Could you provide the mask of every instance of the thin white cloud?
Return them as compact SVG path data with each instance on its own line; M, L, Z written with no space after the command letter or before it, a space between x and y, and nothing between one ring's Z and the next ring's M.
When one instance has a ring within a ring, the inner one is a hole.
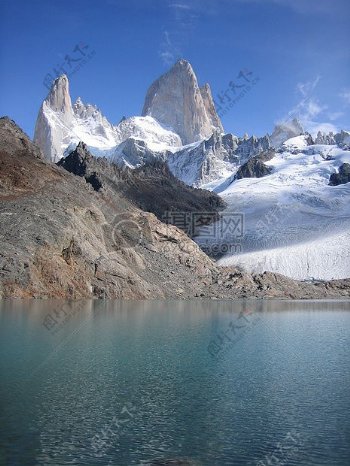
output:
M345 102L347 105L350 104L350 90L346 90L339 94L339 95Z
M305 130L309 132L312 136L316 136L319 131L326 133L332 132L335 133L338 131L337 127L333 123L326 121L318 121L320 117L325 111L328 107L326 105L322 106L314 99L310 98L300 106L300 112L298 118ZM328 115L325 117L328 118Z
M183 57L183 51L186 47L195 28L198 17L197 11L193 7L193 0L183 0L178 2L170 1L166 3L169 10L169 19L163 33L163 37L158 51L159 55L162 60L164 65L168 66L174 63L178 59Z
M163 33L163 38L162 42L160 46L159 55L162 60L163 64L167 66L171 66L178 59L181 54L180 50L175 45L171 39L169 31L165 30Z
M330 14L334 13L334 9L342 3L342 0L267 0L280 6L289 8L299 13L304 14Z
M335 133L339 130L336 125L330 122L335 120L341 116L343 112L326 112L329 106L325 105L322 105L313 94L320 80L320 75L309 81L296 84L296 91L300 100L295 106L287 115L283 122L292 120L294 118L298 119L302 125L304 129L315 137L318 131L327 133L331 132ZM322 121L325 118L331 121Z
M302 97L306 97L311 94L316 87L321 77L318 75L312 80L306 82L300 83L297 84L296 88L297 92L301 94Z
M323 111L327 109L326 105L323 106L318 103L318 101L311 99L309 99L305 104L304 108L305 110L305 116L310 119L315 117L322 113Z
M301 122L305 121L309 121L317 117L321 114L327 109L327 105L322 105L314 98L310 96L306 96L306 97L299 101L297 105L286 115L288 120L295 118L299 119Z
M304 122L304 127L312 136L316 136L319 131L322 133L326 133L327 134L331 132L336 133L338 132L338 128L334 124L325 122L321 122L307 121L309 122Z
M165 65L169 66L173 64L175 60L174 56L172 53L168 51L163 51L165 52L159 52L159 54L162 60Z
M310 15L314 16L318 14L323 15L335 15L337 11L341 10L342 6L346 7L346 2L349 0L214 0L189 0L185 3L193 8L206 14L222 14L222 11L226 9L231 8L238 4L242 5L247 4L254 4L258 5L274 4L276 7L289 9L299 14L306 15Z
M344 115L344 112L339 111L337 112L330 112L328 113L328 117L330 121L334 121L338 119Z
M186 10L191 10L192 8L189 4L185 4L173 3L175 4L170 4L169 7L172 8L176 8Z

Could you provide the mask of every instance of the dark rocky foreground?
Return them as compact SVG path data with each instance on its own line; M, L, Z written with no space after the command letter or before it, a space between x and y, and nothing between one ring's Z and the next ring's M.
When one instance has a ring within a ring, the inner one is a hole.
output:
M294 281L273 273L250 275L234 269L220 268L183 232L174 226L164 224L152 213L143 211L136 206L141 201L134 198L123 181L107 182L97 169L87 177L73 175L64 169L44 160L40 152L14 122L7 118L0 118L0 297L118 298L131 299L207 297L218 298L257 297L262 298L276 297L299 298L349 297L350 279L311 284ZM170 183L167 189L173 189L173 198L177 197L175 186ZM142 178L142 170L136 176Z

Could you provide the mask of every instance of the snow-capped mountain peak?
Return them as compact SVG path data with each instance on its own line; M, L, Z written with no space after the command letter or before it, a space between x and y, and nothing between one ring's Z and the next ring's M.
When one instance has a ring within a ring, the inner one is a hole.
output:
M40 108L35 128L34 141L42 150L47 158L55 162L75 148L79 141L83 141L94 155L98 156L102 155L111 156L116 152L116 147L130 137L144 139L147 150L166 150L181 146L181 140L178 135L164 128L152 116L124 118L114 127L96 106L85 102L79 96L73 105L71 99L69 91L69 80L64 74L55 80L47 97Z
M132 137L144 140L150 150L172 150L172 148L177 148L181 146L181 140L179 135L165 128L159 124L159 122L152 117L148 116L143 117L138 116L122 119L119 124L115 126L115 130L118 135L120 141L122 142L131 137Z
M73 105L69 92L69 80L64 74L55 80L47 97L40 108L35 128L34 141L42 150L48 159L56 162L76 146L82 140L94 155L112 156L116 161L117 147L131 137L133 141L125 147L132 148L136 140L144 140L144 150L164 153L168 151L172 152L184 144L209 138L215 131L223 132L222 124L216 112L209 84L199 87L196 76L190 63L185 60L179 60L171 69L152 84L148 91L145 102L143 116L135 116L122 119L118 125L112 125L96 106L83 101L79 96ZM128 164L124 149L123 161ZM134 150L131 158L136 162ZM142 156L139 163L146 159Z

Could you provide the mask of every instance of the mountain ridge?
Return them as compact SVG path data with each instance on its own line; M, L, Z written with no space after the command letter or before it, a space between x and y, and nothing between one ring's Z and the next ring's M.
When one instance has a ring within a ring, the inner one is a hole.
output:
M0 214L2 218L1 228L0 275L0 298L115 298L124 299L191 298L283 297L298 298L349 297L350 281L346 280L311 284L291 280L275 273L248 274L231 267L219 267L184 233L174 226L162 223L152 214L141 211L111 187L97 191L83 179L70 173L42 157L39 150L13 121L7 118L0 118Z

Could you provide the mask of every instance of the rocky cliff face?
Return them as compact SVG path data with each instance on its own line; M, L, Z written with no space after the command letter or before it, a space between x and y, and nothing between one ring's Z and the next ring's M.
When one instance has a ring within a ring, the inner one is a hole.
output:
M62 142L72 126L73 117L73 113L69 89L69 85L67 76L63 75L55 81L50 92L40 108L36 123L34 137L34 143L38 145L48 160L58 160L62 155Z
M190 64L184 60L179 60L172 68L153 83L148 90L143 108L142 115L148 115L153 117L164 126L169 128L180 136L183 144L189 144L211 136L213 130L217 129L223 132L223 128L214 106L209 86L207 85L200 89L194 72Z
M222 132L224 132L224 130L220 119L216 111L213 98L212 95L210 86L207 82L204 86L200 87L200 91L203 101L205 109L210 121L212 126Z

